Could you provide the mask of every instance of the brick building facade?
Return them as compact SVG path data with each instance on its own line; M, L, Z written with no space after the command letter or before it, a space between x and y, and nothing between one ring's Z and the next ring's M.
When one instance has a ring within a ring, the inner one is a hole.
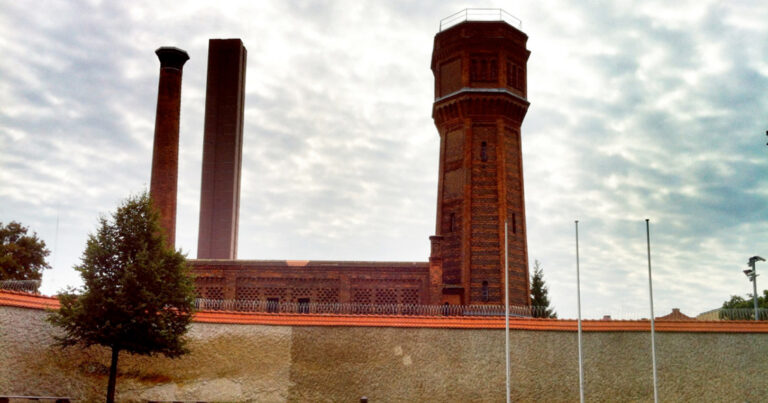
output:
M439 289L440 283L430 283L428 263L414 262L364 262L342 261L314 261L192 260L192 264L197 275L196 282L202 297L208 299L234 299L248 301L268 301L298 303L346 303L369 304L421 304L440 303L429 299Z
M245 75L245 49L239 40L210 40L209 45L209 67L206 102L203 179L202 183L199 245L211 245L200 249L197 260L190 260L200 296L207 299L305 303L413 304L503 304L505 248L505 220L508 224L510 304L529 305L526 234L520 126L527 110L526 89L527 35L504 21L465 21L443 30L435 36L432 64L435 81L434 121L441 139L436 228L428 262L269 261L237 260L236 249Z

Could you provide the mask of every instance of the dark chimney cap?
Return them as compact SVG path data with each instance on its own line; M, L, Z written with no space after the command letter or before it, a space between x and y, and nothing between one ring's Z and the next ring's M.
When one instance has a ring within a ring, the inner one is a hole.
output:
M161 68L167 68L165 67L181 70L184 64L189 58L187 52L181 49L174 47L159 47L155 52L159 59L161 64Z

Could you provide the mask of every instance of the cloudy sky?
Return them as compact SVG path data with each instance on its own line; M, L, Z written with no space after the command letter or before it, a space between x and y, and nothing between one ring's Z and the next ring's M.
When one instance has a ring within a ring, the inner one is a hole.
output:
M38 233L52 251L41 289L46 295L80 282L75 266L100 214L109 214L123 198L148 188L159 68L154 49L170 45L185 49L192 59L183 68L177 246L195 258L199 208L206 59L208 38L242 38L248 50L239 257L254 259L304 259L426 261L434 231L439 139L430 116L434 81L429 67L433 40L441 19L469 6L465 1L354 1L301 1L191 2L141 2L71 1L0 1L0 222L20 221ZM765 133L768 128L768 5L760 1L694 1L669 3L665 1L515 2L481 2L483 7L501 7L521 19L529 40L528 89L531 106L523 126L523 142L529 257L541 261L555 308L564 318L576 315L574 219L580 221L582 306L586 316L648 317L648 301L645 218L650 218L656 314L678 307L690 315L717 307L731 295L752 292L742 271L749 255L768 255L768 150Z

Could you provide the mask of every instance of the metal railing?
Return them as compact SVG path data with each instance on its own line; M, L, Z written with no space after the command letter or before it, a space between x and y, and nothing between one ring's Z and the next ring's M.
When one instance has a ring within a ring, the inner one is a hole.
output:
M522 30L522 21L518 18L514 16L502 9L486 8L468 8L444 18L440 22L440 32L462 22L469 21L503 21L516 28Z
M256 300L231 300L198 298L194 301L196 310L303 314L307 313L318 314L383 315L448 316L504 316L504 305L433 305L411 304L380 304L279 302ZM705 312L694 319L709 321L727 320L754 321L754 308L724 309L720 308ZM0 289L39 295L40 280L1 280ZM647 320L647 313L615 312L596 312L585 316L592 320ZM510 306L510 317L543 317L548 307L524 306ZM758 321L768 321L768 308L758 308Z
M0 289L5 290L24 292L31 293L37 293L40 286L41 282L40 280L2 280L0 283Z
M255 300L232 300L206 299L198 298L195 304L196 310L254 312L269 313L312 314L386 315L444 316L504 316L505 310L503 305L432 305L410 304L370 304L348 303L312 303L278 302ZM546 308L525 306L510 306L510 316L519 317L534 317L543 315Z

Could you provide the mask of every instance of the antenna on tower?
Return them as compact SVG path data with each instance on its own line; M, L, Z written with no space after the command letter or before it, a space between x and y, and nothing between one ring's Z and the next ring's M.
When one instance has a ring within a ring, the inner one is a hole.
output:
M59 228L60 206L60 202L57 206L56 224L55 229L54 247L53 254L53 268L56 268L57 257L58 253L58 246Z

